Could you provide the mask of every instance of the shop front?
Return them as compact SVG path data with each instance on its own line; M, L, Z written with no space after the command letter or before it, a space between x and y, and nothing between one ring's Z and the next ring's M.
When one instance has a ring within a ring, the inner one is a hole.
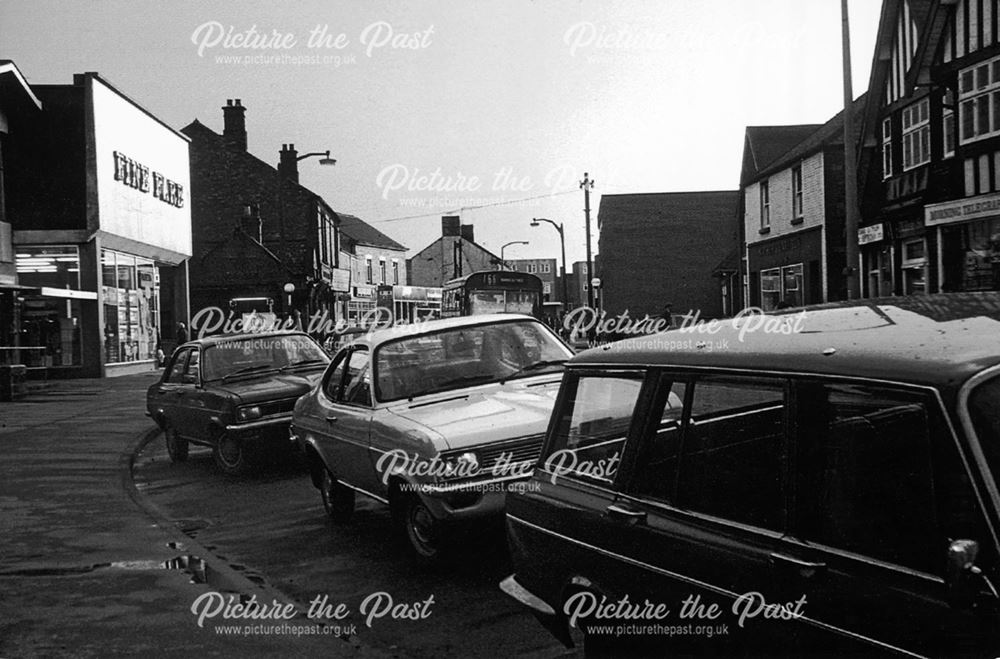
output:
M822 227L812 229L749 244L747 250L750 273L751 303L767 311L788 307L796 307L823 301Z
M986 195L929 205L925 209L925 223L935 234L937 247L936 258L939 265L938 280L941 291L1000 291L1000 193Z

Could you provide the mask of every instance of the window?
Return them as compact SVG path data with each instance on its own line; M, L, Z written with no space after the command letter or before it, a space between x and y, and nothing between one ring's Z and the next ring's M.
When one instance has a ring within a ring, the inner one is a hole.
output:
M346 361L346 355L342 354L337 360L335 365L329 372L329 376L323 386L323 390L328 399L336 401L340 399L341 388Z
M903 109L902 114L903 131L902 135L903 155L903 171L909 170L926 163L930 161L930 136L929 113L929 100L925 98Z
M803 217L803 201L802 178L802 169L800 164L792 168L792 200L793 220L798 219Z
M760 181L760 224L761 230L769 229L770 225L770 217L769 212L770 208L769 195L769 180Z
M805 303L803 283L803 264L795 264L778 268L762 270L760 274L761 284L761 307L765 312L781 308L800 306Z
M393 284L398 286L399 282L399 265L398 261L392 260Z
M380 283L387 283L387 277L386 262L384 258L380 258L379 264L380 270Z
M364 349L355 349L350 354L347 360L347 366L343 384L343 402L365 406L371 405L371 394L369 360L368 350Z
M642 372L574 377L567 381L567 394L564 409L560 410L552 452L546 457L545 464L548 470L557 475L571 475L607 485L614 480L642 385Z
M641 448L641 452L636 462L635 490L639 495L656 499L672 504L676 498L675 486L681 446L681 423L686 383L668 373L662 377L653 406L650 418L658 418L657 424L646 432L647 439Z
M695 511L759 527L781 529L784 522L784 487L782 478L784 442L785 390L781 380L718 377L708 376L694 382L688 421L680 444L677 489L677 505Z
M170 367L167 375L164 379L164 383L177 383L181 382L183 373L184 373L188 357L192 349L185 349L177 352Z
M527 272L531 274L535 274L537 271L537 265L533 263L529 263L531 264L527 264Z
M930 573L940 573L949 538L976 538L978 523L974 494L954 446L942 431L933 400L920 393L857 384L801 383L797 388L798 427L799 533L804 540Z
M1000 57L992 60L977 64L961 71L959 75L959 95L960 143L965 143L986 138L1000 133Z
M883 180L891 177L893 172L892 165L892 151L891 128L891 118L884 118L882 125L882 152Z
M942 102L942 157L946 158L954 156L956 139L955 128L955 112L950 108L954 107L954 93L949 89L944 95Z
M551 273L551 264L549 263L544 263L542 264L541 265L541 272L544 273Z
M366 257L366 284L373 284L373 266L371 257Z
M760 274L761 306L765 311L777 308L778 304L781 299L781 275L779 267L774 269L762 270Z

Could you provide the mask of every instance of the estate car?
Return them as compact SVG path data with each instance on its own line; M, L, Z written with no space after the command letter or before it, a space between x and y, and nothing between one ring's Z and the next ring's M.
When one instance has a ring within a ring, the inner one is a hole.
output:
M998 605L1000 530L1000 294L947 294L838 304L781 315L750 317L630 339L581 353L568 362L543 450L528 487L507 497L506 514L514 573L500 585L565 643L577 638L620 654L631 649L805 655L996 656L1000 653Z
M183 463L188 457L189 442L212 448L214 460L222 471L232 474L243 472L267 446L289 447L288 430L295 401L313 387L329 362L327 355L315 340L302 332L270 332L262 333L211 336L186 343L176 349L168 361L160 380L147 390L147 413L163 430L170 460Z
M378 330L362 335L335 355L320 384L296 404L292 428L307 456L313 483L320 491L326 512L336 521L348 521L354 509L356 492L390 505L409 548L420 563L439 559L451 523L502 515L505 490L510 483L524 481L538 456L565 360L573 353L551 330L533 317L515 314L496 314L430 321Z

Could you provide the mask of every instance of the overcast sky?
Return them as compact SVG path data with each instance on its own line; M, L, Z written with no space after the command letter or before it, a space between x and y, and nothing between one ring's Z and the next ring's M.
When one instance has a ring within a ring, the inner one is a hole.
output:
M440 215L456 213L475 226L477 242L497 252L505 241L528 240L530 245L508 247L507 258L559 257L558 236L550 227L528 227L534 215L565 222L569 261L584 260L583 195L577 185L586 170L596 182L592 198L595 250L600 194L737 189L745 126L825 122L842 108L840 0L654 0L369 2L317 0L302 2L197 2L0 0L0 57L14 60L30 83L71 83L73 73L96 71L170 125L180 129L196 118L221 133L224 100L239 97L246 107L249 151L275 165L281 144L293 142L300 153L330 150L338 165L322 168L314 158L300 162L300 181L324 197L334 209L357 215L416 252L440 235ZM855 97L866 90L881 1L849 0Z

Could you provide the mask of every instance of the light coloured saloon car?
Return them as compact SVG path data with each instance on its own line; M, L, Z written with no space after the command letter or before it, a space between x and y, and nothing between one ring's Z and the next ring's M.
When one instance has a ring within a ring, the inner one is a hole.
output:
M389 505L401 532L418 563L437 561L447 544L448 529L456 523L502 515L506 489L526 480L539 454L565 362L573 353L552 331L535 318L511 313L447 319L394 327L368 333L339 350L316 388L299 400L294 411L292 431L307 457L313 484L319 489L326 512L336 521L347 521L353 512L357 492Z

